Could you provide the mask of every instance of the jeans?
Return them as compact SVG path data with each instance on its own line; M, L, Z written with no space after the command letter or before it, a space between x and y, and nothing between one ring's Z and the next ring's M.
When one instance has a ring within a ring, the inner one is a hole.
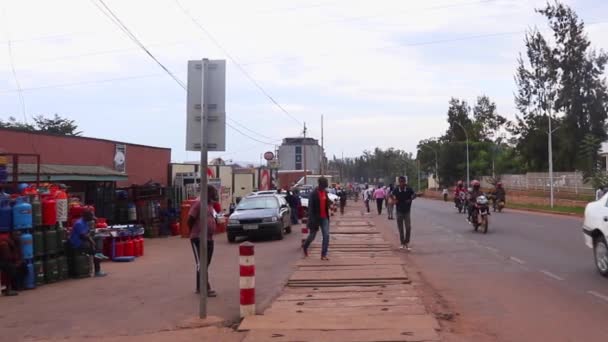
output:
M200 290L200 259L199 255L200 247L200 238L191 238L191 244L195 260L196 268L196 289L198 293ZM207 240L207 266L209 267L213 255L214 249L214 240ZM210 282L208 277L207 286L207 291L211 290Z
M377 208L379 216L381 213L382 215L382 210L384 202L384 199L382 199L378 198L380 199L376 199L377 204Z
M397 225L399 233L400 239L400 241L402 245L409 244L410 240L411 230L411 223L410 214L409 212L405 213L397 211ZM404 234L404 223L405 225L405 237Z
M371 212L370 211L370 207L369 200L365 200L364 203L365 201L365 205L367 213Z
M321 255L322 257L327 256L328 252L329 242L329 218L321 218L320 221L320 227L322 234L322 250ZM319 229L319 228L315 227L315 228L311 229L307 239L306 240L303 245L304 250L308 250L309 246L314 240Z
M298 216L298 211L297 207L291 207L291 223L294 224L298 224L299 221Z

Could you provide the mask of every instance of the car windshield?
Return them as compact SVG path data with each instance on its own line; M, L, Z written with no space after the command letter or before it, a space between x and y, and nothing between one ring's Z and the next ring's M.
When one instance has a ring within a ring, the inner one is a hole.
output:
M268 196L270 197L252 197L246 198L241 201L237 207L237 210L242 210L265 209L273 209L278 208L278 202L276 198Z

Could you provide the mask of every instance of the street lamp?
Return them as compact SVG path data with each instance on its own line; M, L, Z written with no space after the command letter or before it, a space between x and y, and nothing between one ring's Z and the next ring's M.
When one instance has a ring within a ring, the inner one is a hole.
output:
M467 132L463 125L462 125L458 122L454 122L463 129L466 139L466 159L467 167L466 165L467 171L467 187L471 186L470 185L470 177L469 158L469 140Z
M438 155L437 150L427 145L419 145L422 147L426 147L430 149L434 152L435 156L435 166L436 190L438 190L439 181L438 168Z

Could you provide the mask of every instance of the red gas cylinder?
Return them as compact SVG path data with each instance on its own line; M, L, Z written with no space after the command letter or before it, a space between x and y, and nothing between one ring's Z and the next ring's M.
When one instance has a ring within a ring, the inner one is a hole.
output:
M54 226L57 222L57 214L56 201L51 197L45 197L42 202L42 224L45 226Z
M175 222L171 224L171 235L174 236L179 235L180 233L180 224L177 222Z
M184 201L181 206L180 217L180 234L182 238L188 238L189 236L189 229L187 224L189 212L191 207L191 204L187 202L189 201Z
M135 256L135 248L133 240L129 238L130 239L125 242L124 255L125 256Z
M140 236L139 238L140 244L140 248L139 255L142 256L144 255L144 240L143 236Z
M125 244L122 240L118 239L116 239L115 244L115 252L114 257L120 257L124 256L124 250Z

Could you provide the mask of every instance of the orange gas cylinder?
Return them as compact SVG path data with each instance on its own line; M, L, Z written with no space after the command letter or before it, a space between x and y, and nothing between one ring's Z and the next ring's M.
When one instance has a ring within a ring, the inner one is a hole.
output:
M191 207L191 204L187 202L189 201L184 201L181 206L180 217L180 234L182 238L188 238L189 236L189 229L187 224L189 212Z
M129 238L129 240L125 242L124 252L124 256L135 256L135 248L133 240Z
M118 239L116 239L115 244L115 250L114 257L120 257L124 256L124 248L125 244L122 240Z

